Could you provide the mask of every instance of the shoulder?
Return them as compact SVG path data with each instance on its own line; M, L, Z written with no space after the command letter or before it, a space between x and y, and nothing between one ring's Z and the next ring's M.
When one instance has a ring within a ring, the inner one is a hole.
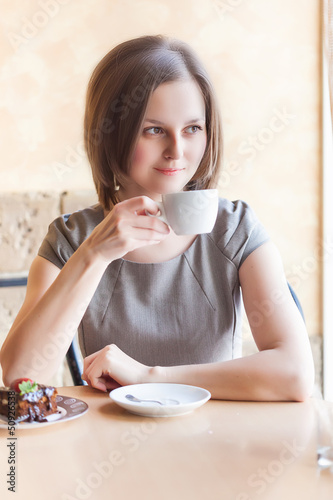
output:
M58 267L62 268L72 255L93 230L104 218L104 214L102 206L98 204L94 206L68 214L64 214L55 219L49 226L48 231L38 251L38 255L50 261Z
M82 210L79 210L70 214L64 214L60 216L51 223L49 227L49 233L52 231L62 235L78 246L87 238L96 226L103 220L104 216L103 209L101 205L98 204L91 207L86 208Z
M223 198L219 198L219 213L220 215L224 214L236 220L237 219L243 218L244 214L248 216L254 213L249 204L242 200L231 201L227 199Z
M219 203L217 219L212 235L214 239L218 239L227 233L231 234L241 227L244 230L250 231L259 221L253 210L246 202L242 200L230 201L224 198L219 198Z
M227 257L238 265L256 248L269 239L268 233L249 204L242 200L230 201L224 198L220 198L217 220L210 237L220 249Z

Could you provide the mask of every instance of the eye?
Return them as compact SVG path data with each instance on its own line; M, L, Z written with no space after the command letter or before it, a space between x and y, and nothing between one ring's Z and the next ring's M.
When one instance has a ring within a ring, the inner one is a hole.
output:
M162 129L159 127L150 127L145 129L144 132L149 135L158 135L162 133Z
M200 131L204 129L201 126L197 125L192 125L186 128L186 132L190 133L191 134L197 133L200 129Z

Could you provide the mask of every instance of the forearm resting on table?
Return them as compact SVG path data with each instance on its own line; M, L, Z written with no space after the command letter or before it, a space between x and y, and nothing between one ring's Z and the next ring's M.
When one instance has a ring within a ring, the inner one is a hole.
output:
M258 352L249 356L228 361L198 365L189 365L170 367L156 367L152 369L152 377L161 382L174 383L179 383L203 387L210 391L213 399L232 400L265 401L302 401L311 395L313 384L313 371L311 366L301 368L301 363L294 363L288 360L282 349L276 348Z
M3 371L3 379L6 384L17 378L28 377L36 379L40 382L45 382L55 374L65 356L84 313L96 289L104 271L104 267L92 262L87 262L79 252L72 256L47 290L35 304L21 317L14 324L1 350L0 359Z

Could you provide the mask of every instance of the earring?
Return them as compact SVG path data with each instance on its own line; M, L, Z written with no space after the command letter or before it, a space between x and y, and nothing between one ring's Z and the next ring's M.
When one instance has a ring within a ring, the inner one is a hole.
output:
M118 185L116 177L113 173L114 188L115 191L118 191L120 188L119 183Z

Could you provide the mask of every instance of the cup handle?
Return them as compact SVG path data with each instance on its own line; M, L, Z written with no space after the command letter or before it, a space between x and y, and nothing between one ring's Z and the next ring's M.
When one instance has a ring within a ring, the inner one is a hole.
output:
M160 213L160 215L156 215L152 214L146 210L145 211L146 215L152 217L156 217L168 225L169 225L168 221L167 220L163 204L164 203L158 202L155 203L158 205Z

